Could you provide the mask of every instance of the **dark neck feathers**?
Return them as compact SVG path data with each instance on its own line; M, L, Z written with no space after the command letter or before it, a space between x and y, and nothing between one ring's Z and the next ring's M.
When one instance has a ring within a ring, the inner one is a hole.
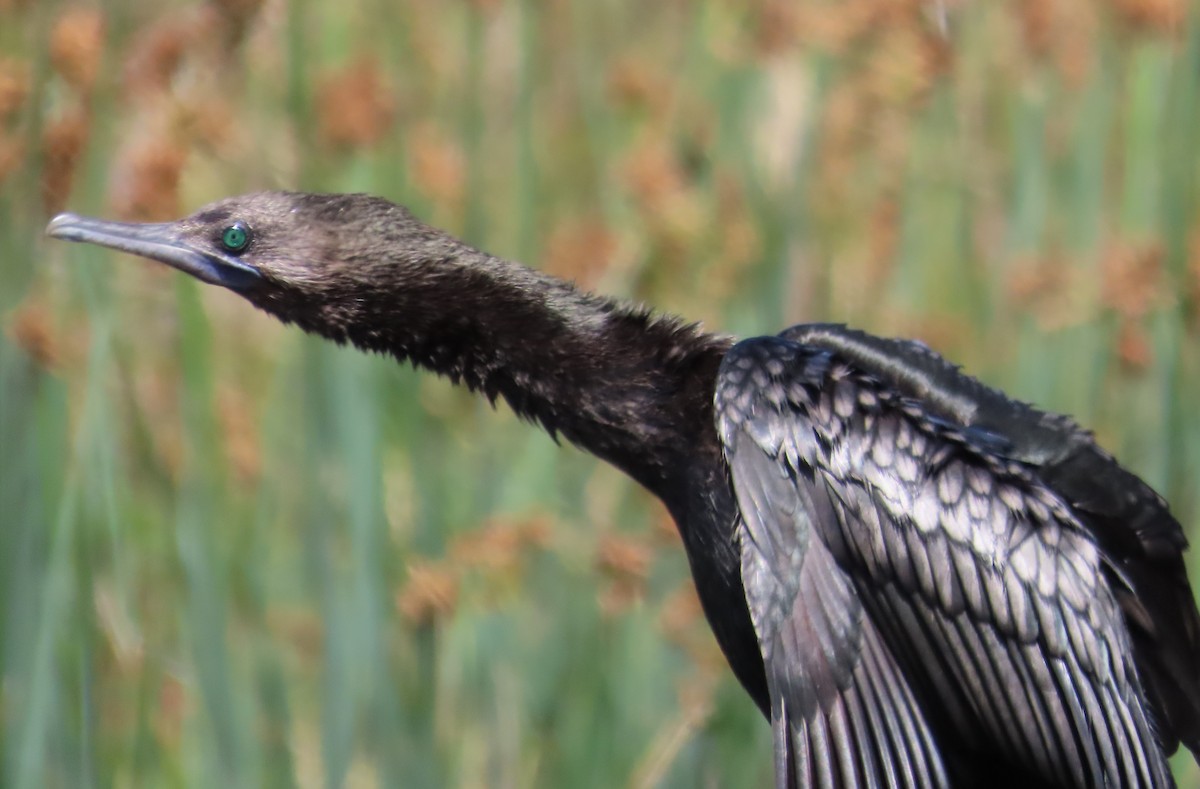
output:
M648 311L581 292L569 283L479 251L433 230L427 244L390 245L384 250L343 255L341 262L327 267L316 309L268 302L262 306L309 331L420 365L485 394L491 401L502 396L518 414L619 467L664 499L678 481L672 475L694 458L679 456L686 452L717 452L712 423L712 396L718 364L731 341L670 318L653 316Z

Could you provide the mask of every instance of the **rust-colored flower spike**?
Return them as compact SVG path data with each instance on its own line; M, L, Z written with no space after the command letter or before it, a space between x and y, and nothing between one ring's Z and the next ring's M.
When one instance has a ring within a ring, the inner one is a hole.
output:
M44 305L35 302L25 304L15 312L8 328L8 332L15 344L23 350L39 366L46 369L57 367L62 357L60 343L54 328L50 312Z
M28 63L15 58L0 59L0 184L20 167L26 156L27 147L24 137L15 131L5 131L9 126L8 121L15 116L25 104L30 94L31 86L30 69Z
M552 229L546 243L544 258L544 269L551 274L573 281L586 288L594 287L615 260L618 248L618 240L616 235L599 217L566 220Z
M161 93L167 89L184 60L191 36L191 17L167 16L145 27L137 33L128 47L122 68L122 80L125 91L130 97L137 99Z
M1182 32L1190 3L1186 0L1112 0L1112 7L1130 26L1154 33L1167 34Z
M243 40L250 25L265 3L265 0L209 0L216 13L217 23L222 29L224 33L224 42L226 46L235 46Z
M1145 372L1154 364L1154 354L1152 344L1146 328L1139 322L1128 318L1122 318L1116 338L1115 347L1115 352L1117 359L1125 371L1136 374Z
M634 110L662 110L670 105L665 99L671 88L668 80L647 62L638 58L625 58L618 61L612 68L607 77L607 92L610 101L619 108Z
M1164 251L1160 243L1137 245L1116 244L1106 253L1103 269L1103 304L1126 318L1137 319L1142 317L1160 302L1164 292Z
M874 98L886 105L904 106L923 97L928 92L937 76L940 61L936 51L926 45L927 35L915 25L901 25L882 33L873 40L872 51L868 59L865 76L867 89Z
M466 164L464 155L458 145L431 125L422 125L415 128L408 137L407 152L414 183L420 191L435 202L453 206L460 206L465 195L466 183Z
M618 616L643 599L645 584L654 556L653 550L644 538L627 535L608 534L602 537L597 548L596 565L600 573L608 579L609 583L603 586L598 594L598 603L602 613L608 617Z
M1052 51L1057 33L1056 11L1059 4L1043 0L1022 0L1016 5L1017 17L1025 46L1032 55L1043 56Z
M482 568L495 573L506 574L519 570L524 553L528 546L523 523L498 518L479 529L473 529L453 539L449 549L449 556L456 565L475 568Z
M794 46L798 41L798 32L800 16L796 3L791 0L770 0L761 5L755 28L755 44L759 55L770 56Z
M23 106L30 93L31 83L29 63L14 58L0 59L0 123L15 113Z
M90 94L95 81L104 44L105 20L100 10L96 8L76 7L65 11L55 22L50 36L50 59L54 70L80 95L86 97Z
M173 106L170 126L184 139L188 140L190 145L207 150L220 150L236 138L238 111L225 98L214 93L206 93L201 95L189 96L187 102Z
M391 129L396 115L396 102L393 93L386 83L377 61L368 55L357 60L346 67L326 75L320 82L317 95L316 107L319 123L319 137L325 145L335 148L354 148L372 145L384 138Z
M623 179L635 199L656 213L666 201L682 192L685 187L685 178L680 165L670 148L659 140L649 140L634 148L626 158L622 169Z
M628 535L607 534L601 538L597 549L596 564L601 573L613 580L642 582L648 577L650 566L654 557L654 551L645 539Z
M7 135L0 129L0 185L4 182L10 175L18 169L24 160L26 148L22 139L14 135Z
M427 626L453 613L457 605L459 581L453 570L439 563L429 562L415 562L408 567L408 579L396 597L397 610L411 624L417 626Z
M1023 312L1033 315L1042 331L1055 331L1078 323L1088 318L1090 308L1080 296L1087 288L1079 279L1079 271L1069 260L1054 252L1040 256L1017 259L1010 264L1006 290L1007 301Z
M183 167L186 161L187 149L165 136L156 136L126 148L115 170L120 176L114 187L111 199L118 214L127 219L163 221L177 217L180 212L178 189Z
M612 582L602 587L597 593L596 598L599 611L607 619L612 619L624 614L643 601L643 590L640 585L626 582Z
M43 131L42 146L43 159L42 180L42 192L43 206L47 213L56 213L63 208L69 195L76 167L88 135L89 125L86 113L77 109L66 113L48 123Z
M1098 22L1096 4L1086 0L1061 0L1055 3L1042 0L1022 0L1016 7L1016 19L1022 35L1025 50L1033 56L1052 60L1064 77L1073 85L1078 85L1090 74L1093 64Z

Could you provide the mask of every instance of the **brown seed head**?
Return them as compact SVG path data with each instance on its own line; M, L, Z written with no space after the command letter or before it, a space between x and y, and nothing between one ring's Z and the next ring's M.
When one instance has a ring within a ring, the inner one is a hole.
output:
M0 121L4 121L9 116L17 112L23 105L30 92L31 81L28 63L14 58L7 58L0 61Z
M902 26L887 31L875 42L867 68L866 86L876 100L886 104L904 106L925 96L931 88L938 73L939 66L944 62L939 49L927 45L927 35L919 29L911 26Z
M1058 28L1056 10L1060 4L1046 0L1020 0L1016 7L1018 11L1018 19L1026 47L1036 56L1043 56L1052 51Z
M1097 35L1097 5L1087 0L1023 0L1017 7L1017 19L1025 50L1036 58L1051 60L1071 85L1079 85L1091 73L1094 57L1094 48Z
M56 213L64 207L68 198L76 168L89 134L88 118L82 110L76 109L65 113L49 122L43 131L42 148L43 157L42 190L43 206L47 213Z
M186 104L180 104L175 107L175 117L170 124L179 131L180 136L199 146L211 150L218 150L229 144L235 137L237 110L222 98L211 94L193 97Z
M191 17L166 16L140 31L129 45L122 72L125 90L132 98L144 98L167 90L185 59L191 37Z
M16 345L21 348L41 367L47 369L56 368L61 360L61 351L50 312L42 305L35 302L22 306L13 314L7 331Z
M507 574L520 571L525 554L530 550L546 548L550 530L548 519L540 516L519 520L496 519L479 529L460 535L452 541L449 552L452 563L456 565L482 568L492 572Z
M461 205L465 195L466 183L466 164L461 148L448 136L430 124L424 124L413 130L408 139L407 153L415 184L421 191L435 202L457 207Z
M543 268L549 273L562 278L574 281L586 289L593 289L617 256L618 242L616 234L598 217L571 220L561 223L552 230L547 242Z
M629 535L607 534L601 537L597 550L596 565L600 572L610 579L642 582L648 577L650 566L654 557L654 551L644 538Z
M597 592L597 603L601 614L607 619L611 619L621 615L643 601L644 591L640 585L628 582L616 581L605 585Z
M1108 250L1103 264L1103 304L1126 317L1136 319L1143 316L1162 301L1164 286L1164 250L1160 243L1148 243L1137 245L1117 243Z
M120 177L113 188L112 202L119 216L128 219L142 221L164 221L176 218L180 215L179 184L188 151L180 144L164 135L148 139L125 150L117 167Z
M412 563L408 569L408 579L396 597L396 605L401 615L412 625L422 627L428 626L453 613L458 601L459 582L454 570L440 563L426 561Z
M1112 0L1113 8L1126 24L1133 28L1156 34L1176 34L1182 31L1187 15L1190 3L1186 0Z
M795 45L799 39L798 34L801 16L797 3L787 0L768 0L762 4L755 22L754 36L757 53L762 56L769 56L777 54Z
M624 180L635 199L649 207L661 207L664 202L683 191L684 185L684 176L679 164L668 147L660 143L650 141L637 147L627 158L623 167Z
M24 160L26 148L24 140L16 135L7 135L0 131L0 185L18 169Z
M1153 347L1146 329L1141 323L1127 318L1122 319L1116 340L1116 356L1123 369L1130 373L1135 374L1143 373L1152 367L1154 360Z
M393 91L385 82L382 71L374 58L365 55L346 67L326 75L320 82L316 102L320 138L325 145L334 148L356 148L373 145L383 139L391 130L396 114L396 103Z
M1068 258L1059 254L1050 253L1015 261L1012 265L1007 287L1009 299L1021 310L1032 315L1043 331L1054 331L1089 320L1094 314L1094 292L1089 288L1081 269Z
M51 32L50 45L50 57L53 68L78 93L84 97L90 94L95 81L104 44L105 21L99 9L80 7L67 9L56 21Z
M602 537L597 548L596 564L598 571L610 581L602 587L598 595L598 602L602 613L608 617L617 616L641 601L644 596L645 584L654 555L653 550L644 538L627 535L607 534Z
M216 12L217 24L227 32L226 39L227 44L233 45L243 40L248 28L265 3L265 0L209 0Z
M608 74L607 83L607 91L611 102L620 108L640 111L665 109L669 104L670 83L659 73L655 72L651 65L643 60L635 58L625 58L617 62Z

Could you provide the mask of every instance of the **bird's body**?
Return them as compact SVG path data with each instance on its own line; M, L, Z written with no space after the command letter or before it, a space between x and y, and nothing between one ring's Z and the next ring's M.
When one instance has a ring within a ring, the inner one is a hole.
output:
M1200 750L1200 622L1183 566L1184 533L1159 496L1109 458L1075 423L1009 399L962 374L919 344L875 338L837 326L811 325L741 342L575 290L572 285L472 249L378 198L267 193L222 201L178 223L142 227L63 216L50 225L52 236L101 244L153 258L235 291L283 320L329 338L426 366L485 394L623 470L662 500L679 526L703 609L737 677L774 725L779 787L964 786L1170 786L1166 757L1180 743Z

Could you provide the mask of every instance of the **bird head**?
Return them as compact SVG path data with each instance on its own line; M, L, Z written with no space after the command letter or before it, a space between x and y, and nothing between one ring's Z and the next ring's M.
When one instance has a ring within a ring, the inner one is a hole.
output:
M260 192L221 200L204 207L187 218L165 223L126 223L67 214L56 216L47 227L47 234L58 239L96 244L161 262L209 283L230 289L280 318L337 338L360 310L382 291L396 292L400 281L411 291L436 275L436 263L458 258L466 248L453 238L418 221L404 208L377 197L362 194L326 195L286 192Z

